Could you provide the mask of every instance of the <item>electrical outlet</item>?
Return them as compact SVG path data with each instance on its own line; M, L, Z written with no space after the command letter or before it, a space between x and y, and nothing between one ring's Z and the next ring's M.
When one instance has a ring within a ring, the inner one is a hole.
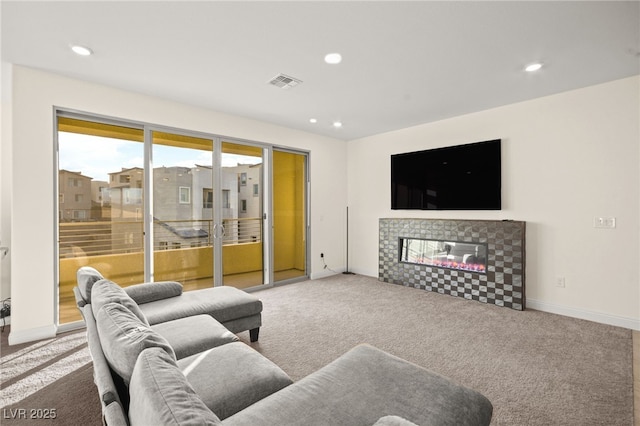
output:
M565 277L561 276L560 276L556 278L556 287L563 288L565 288Z

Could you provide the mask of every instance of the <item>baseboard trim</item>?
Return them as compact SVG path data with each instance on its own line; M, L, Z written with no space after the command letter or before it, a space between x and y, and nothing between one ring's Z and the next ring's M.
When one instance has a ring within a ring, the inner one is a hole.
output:
M636 319L618 316L597 312L579 309L528 298L526 300L526 307L536 310L542 311L596 322L640 331L640 319Z
M30 342L43 339L56 337L57 332L57 328L54 324L35 328L24 330L15 330L12 328L8 337L8 341L9 345L13 345Z
M323 270L321 271L316 273L312 273L310 276L311 281L312 280L324 278L330 276L337 275L341 272L332 271L330 270Z

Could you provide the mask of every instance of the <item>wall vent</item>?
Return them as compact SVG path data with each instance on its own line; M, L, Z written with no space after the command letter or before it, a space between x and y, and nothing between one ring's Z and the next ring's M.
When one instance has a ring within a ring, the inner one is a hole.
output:
M293 77L283 74L279 74L272 78L268 83L268 84L284 89L288 89L296 86L302 82L302 81Z

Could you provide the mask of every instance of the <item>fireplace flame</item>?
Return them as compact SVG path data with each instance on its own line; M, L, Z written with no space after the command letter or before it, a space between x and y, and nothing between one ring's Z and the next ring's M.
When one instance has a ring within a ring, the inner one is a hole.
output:
M453 261L422 257L415 259L415 263L423 264L433 266L467 271L480 272L485 272L486 268L484 264L468 263Z

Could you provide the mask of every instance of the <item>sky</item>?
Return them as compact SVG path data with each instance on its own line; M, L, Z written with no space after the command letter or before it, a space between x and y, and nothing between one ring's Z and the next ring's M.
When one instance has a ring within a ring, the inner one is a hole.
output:
M78 172L95 180L108 181L109 173L117 172L124 168L143 167L144 162L143 143L110 138L63 132L59 132L58 136L59 148L59 169ZM174 166L194 167L196 164L202 166L212 166L212 153L206 151L172 147L161 145L155 145L153 149L153 167ZM231 154L222 154L222 167L233 167L239 164L256 164L262 161L258 157L254 157Z

